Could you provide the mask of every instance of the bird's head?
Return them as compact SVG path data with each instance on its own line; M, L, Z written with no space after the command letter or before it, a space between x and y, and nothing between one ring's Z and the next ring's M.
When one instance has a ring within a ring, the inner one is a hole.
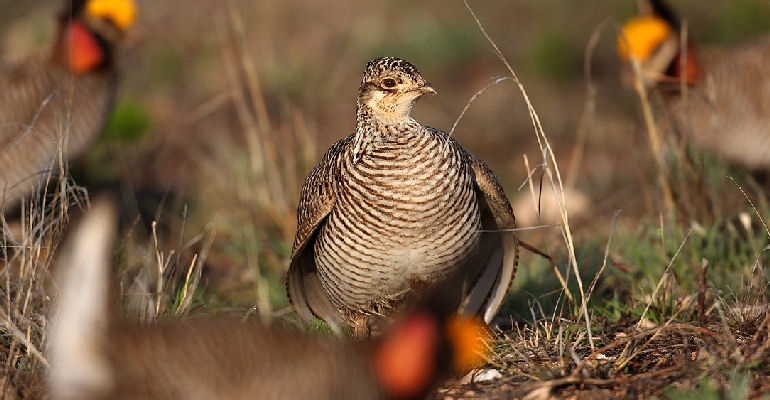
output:
M406 314L379 343L374 354L373 365L376 376L388 398L399 399L423 398L435 383L451 375L462 375L484 364L491 341L491 336L486 325L476 317L442 314L432 310L417 310Z
M458 314L458 309L462 304L461 297L452 294L462 292L478 275L481 263L471 267L458 269L434 284L419 288L412 292L408 303L396 321L379 341L373 357L373 366L377 379L390 399L407 399L424 398L428 392L437 382L451 375L462 375L486 363L493 337L486 324L476 316Z
M423 94L436 92L423 78L415 66L405 60L392 57L382 57L369 62L366 66L359 91L358 104L359 108L364 107L369 110L374 117L389 122L398 122L409 118L415 100Z
M622 60L627 61L633 56L643 63L651 59L667 39L676 37L679 24L678 18L663 0L636 0L636 7L637 13L624 24L618 36L618 55Z
M670 24L661 18L654 16L639 16L632 18L623 25L621 32L618 37L618 55L622 60L627 61L632 57L636 58L641 62L645 62L652 58L661 45L674 34L673 30Z
M680 71L681 63L680 35L678 18L662 0L637 0L637 15L628 20L623 26L617 38L618 54L621 60L628 62L633 58L641 63L645 84L652 85L667 81L678 81L683 78L687 83L693 83L698 74L696 60L693 56L692 48L688 46L687 58L684 64L686 70Z
M135 23L137 11L137 7L134 0L72 0L67 2L59 17L60 33L54 49L54 57L67 65L74 73L78 74L94 70L112 67L113 47L118 41L122 40L127 32Z

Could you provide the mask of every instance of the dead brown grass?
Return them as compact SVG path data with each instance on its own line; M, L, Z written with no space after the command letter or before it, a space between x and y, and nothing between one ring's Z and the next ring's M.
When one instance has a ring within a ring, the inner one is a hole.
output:
M0 338L0 361L5 378L3 382L4 387L0 393L6 392L23 394L27 397L40 397L43 390L39 374L49 366L44 354L47 322L46 312L52 300L50 274L54 267L56 250L61 242L67 226L72 208L88 208L88 198L86 192L66 178L62 179L57 178L58 174L49 174L39 190L23 204L20 219L9 222L2 216L2 271L3 284L0 288L0 324L4 333Z

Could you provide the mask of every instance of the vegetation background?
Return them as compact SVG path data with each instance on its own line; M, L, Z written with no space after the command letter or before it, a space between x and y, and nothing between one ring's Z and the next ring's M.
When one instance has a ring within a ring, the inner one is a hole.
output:
M353 132L356 91L366 61L387 54L411 60L439 93L419 100L413 113L420 122L449 131L472 96L498 77L509 75L462 1L300 1L138 0L140 15L121 58L121 80L116 108L98 144L71 168L75 181L93 193L105 188L119 192L123 210L122 242L116 263L126 304L131 304L139 280L149 301L134 307L145 318L228 311L259 314L262 318L286 317L288 310L282 282L294 235L296 202L303 178L332 142ZM722 164L711 156L689 148L672 132L664 132L668 146L666 178L677 195L673 208L663 203L638 99L616 53L616 30L635 11L632 1L470 1L481 22L515 70L541 120L564 178L570 222L577 262L586 289L598 270L602 271L589 305L597 337L610 342L616 332L646 320L659 328L664 321L692 322L704 258L708 304L759 304L766 314L766 231L761 220L770 217L764 190L749 173ZM493 362L514 376L519 373L510 357L527 356L506 346L542 333L557 347L553 357L565 356L561 329L554 340L554 314L572 323L575 351L595 351L581 322L581 290L573 277L562 229L549 185L543 186L542 220L538 222L523 155L527 156L536 195L542 174L542 152L523 98L509 79L490 87L471 104L453 133L463 146L485 159L501 180L523 226L548 225L519 233L523 239L552 255L575 301L565 303L562 286L545 259L525 254L506 311L514 316L502 326L519 328L520 336L502 337ZM765 0L678 0L671 4L689 22L689 36L703 45L733 45L770 31L770 4ZM60 2L0 0L0 56L8 61L47 51ZM694 368L681 385L722 396L738 378L752 395L768 389L766 360L748 366L749 356L720 368ZM21 363L39 339L14 318L18 306L7 293L6 334L14 323L29 341L25 346L8 345L3 367L16 379L41 366ZM553 369L524 371L544 382L565 374L563 359ZM655 390L630 392L679 397L666 379ZM634 373L627 364L611 373L595 366L604 380ZM566 395L585 387L571 382L545 387ZM181 314L190 285L188 271L202 274ZM764 338L770 328L760 317L751 331ZM48 302L41 286L37 314L44 315ZM6 271L21 257L6 257Z

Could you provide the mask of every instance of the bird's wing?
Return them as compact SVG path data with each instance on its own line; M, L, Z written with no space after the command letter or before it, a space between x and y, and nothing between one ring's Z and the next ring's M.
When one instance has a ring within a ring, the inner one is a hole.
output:
M319 163L310 173L302 187L297 214L298 222L286 284L289 299L298 315L303 321L310 321L314 315L326 321L336 333L344 324L338 311L330 302L321 285L314 259L314 244L317 233L336 203L334 184L338 171L338 161L345 149L352 142L352 135L335 143L327 152Z
M500 308L516 272L518 261L518 241L512 230L516 227L513 211L501 185L490 169L481 159L470 153L466 152L475 180L481 214L482 232L477 250L469 260L468 268L481 268L479 276L464 303L463 313L482 314L485 322L489 323Z

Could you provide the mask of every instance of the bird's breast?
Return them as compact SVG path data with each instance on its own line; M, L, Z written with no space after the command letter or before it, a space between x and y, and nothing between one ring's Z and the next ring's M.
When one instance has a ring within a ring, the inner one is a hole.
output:
M405 147L400 143L380 144L355 161L350 157L341 164L341 178L336 187L337 203L320 232L315 245L315 258L323 282L333 301L339 305L365 305L384 297L395 297L409 288L410 283L435 281L463 262L476 245L480 234L480 215L471 171L458 151L443 142L429 138L421 138Z

